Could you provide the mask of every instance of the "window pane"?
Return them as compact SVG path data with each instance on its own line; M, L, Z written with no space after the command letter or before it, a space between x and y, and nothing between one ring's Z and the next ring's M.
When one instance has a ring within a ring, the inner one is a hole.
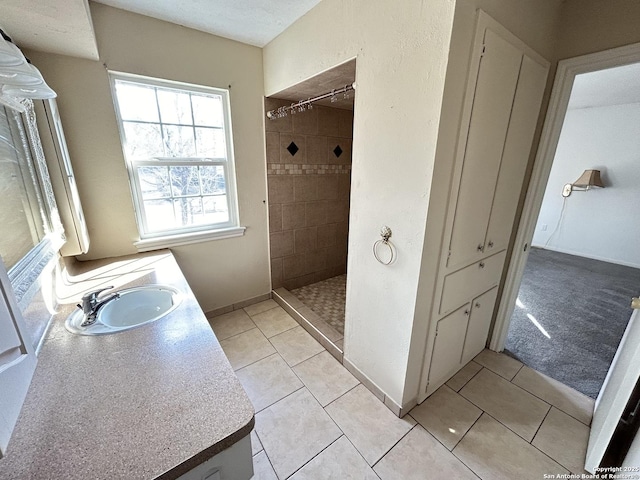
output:
M168 157L192 157L196 156L194 140L193 127L171 126L166 124L163 128L165 139L165 155Z
M174 211L171 199L162 199L160 200L154 200L144 201L145 214L146 214L147 229L151 232L157 232L178 227L181 225L176 222Z
M218 95L206 96L192 94L192 100L195 125L222 127L224 126L224 115L222 103L222 97Z
M196 137L197 153L199 157L216 158L226 158L226 145L224 133L224 130L212 128L200 128L196 127Z
M200 220L202 216L202 197L193 197L191 198L182 198L174 199L174 208L176 217L179 225L187 227L196 224L202 223Z
M170 166L171 176L171 189L174 196L200 195L200 183L197 166Z
M164 123L174 123L192 125L193 121L191 111L191 106L188 94L169 90L158 89L158 101L160 108L161 121Z
M143 199L155 199L165 197L169 197L171 194L169 185L169 174L168 167L150 166L146 167L139 167L138 172L141 190Z
M226 189L224 173L224 168L221 166L201 166L200 171L202 187L202 194L226 194Z
M126 82L116 81L116 95L121 116L123 120L136 120L154 122L158 122L159 120L154 88L152 87L140 85L134 85Z
M223 223L229 221L228 203L226 194L213 196L203 197L204 213L205 223Z
M124 132L125 132L126 154L129 159L158 157L163 155L161 130L159 125L130 122L123 122Z

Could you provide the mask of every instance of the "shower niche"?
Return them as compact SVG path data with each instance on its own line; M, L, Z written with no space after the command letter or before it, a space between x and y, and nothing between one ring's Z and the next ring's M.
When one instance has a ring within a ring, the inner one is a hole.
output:
M354 104L355 59L265 99L265 118L271 271L272 286L275 299L337 357L341 357L345 318L346 284Z

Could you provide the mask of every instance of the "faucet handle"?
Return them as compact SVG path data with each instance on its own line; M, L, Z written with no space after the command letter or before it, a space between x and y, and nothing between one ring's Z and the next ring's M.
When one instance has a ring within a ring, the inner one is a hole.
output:
M82 301L84 302L88 300L95 299L99 296L98 295L104 291L110 290L114 288L114 286L109 286L103 288L88 292L82 296Z

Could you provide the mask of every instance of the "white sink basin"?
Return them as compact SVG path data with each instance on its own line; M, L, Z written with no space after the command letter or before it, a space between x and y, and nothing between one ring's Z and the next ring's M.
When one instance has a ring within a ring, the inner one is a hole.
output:
M142 286L118 291L119 297L104 304L98 311L96 323L82 328L81 324L84 320L83 312L79 310L71 315L65 322L65 327L72 333L84 335L102 335L130 329L158 320L176 308L181 300L179 291L169 286L155 285Z

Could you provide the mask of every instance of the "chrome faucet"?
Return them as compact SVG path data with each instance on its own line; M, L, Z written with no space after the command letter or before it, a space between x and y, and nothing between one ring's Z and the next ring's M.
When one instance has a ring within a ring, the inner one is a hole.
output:
M97 319L97 315L100 308L110 301L120 297L120 293L115 293L102 299L99 299L100 293L115 288L110 286L86 293L82 298L82 304L78 304L77 307L83 311L84 315L84 319L80 326L85 327L89 326L95 323Z

